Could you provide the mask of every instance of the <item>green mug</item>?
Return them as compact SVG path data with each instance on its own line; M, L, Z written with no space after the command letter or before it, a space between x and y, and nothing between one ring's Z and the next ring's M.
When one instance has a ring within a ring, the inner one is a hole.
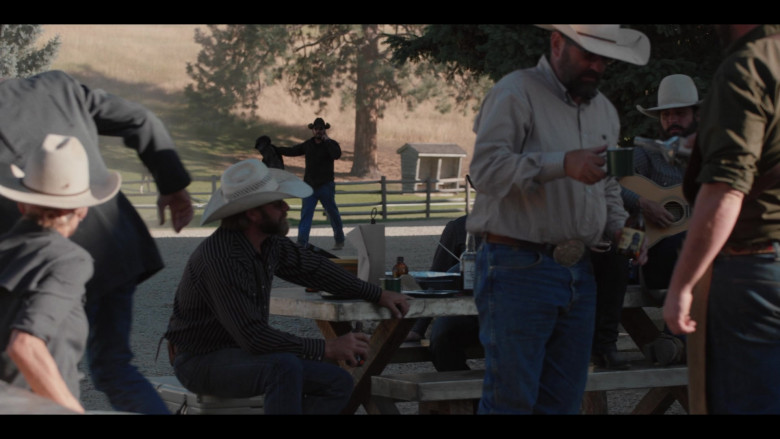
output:
M608 174L615 177L622 177L634 175L633 158L633 147L619 147L607 149L607 164Z
M380 285L383 290L388 290L392 291L401 292L401 278L380 278Z

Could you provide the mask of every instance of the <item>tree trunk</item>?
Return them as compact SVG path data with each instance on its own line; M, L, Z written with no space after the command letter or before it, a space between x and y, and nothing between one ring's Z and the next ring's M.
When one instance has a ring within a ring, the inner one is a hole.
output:
M375 179L381 177L378 167L377 142L377 129L379 109L378 94L377 88L378 84L374 70L374 66L379 58L379 49L378 45L379 31L377 25L363 25L365 36L366 44L359 48L357 59L357 74L355 103L356 107L354 147L354 160L350 175L363 178Z

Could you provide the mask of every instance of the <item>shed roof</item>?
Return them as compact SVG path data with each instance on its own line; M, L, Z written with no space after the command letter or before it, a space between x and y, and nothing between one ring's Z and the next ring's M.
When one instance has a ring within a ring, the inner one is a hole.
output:
M421 156L467 156L466 151L456 144L432 143L407 143L396 151L400 154L408 149L412 149L415 151Z

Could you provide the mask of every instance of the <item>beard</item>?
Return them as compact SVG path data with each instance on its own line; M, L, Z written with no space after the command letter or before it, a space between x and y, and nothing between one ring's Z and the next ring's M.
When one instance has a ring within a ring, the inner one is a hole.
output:
M575 98L580 98L588 101L598 94L598 87L602 76L597 72L593 70L578 71L574 71L571 59L568 52L565 50L560 59L561 71L565 76L561 78L561 82L565 87L571 96Z
M268 216L264 210L261 210L262 221L258 226L260 231L268 235L277 235L283 237L287 235L290 228L289 223L285 217L281 218L277 221L273 220L270 216Z
M687 137L697 131L698 127L698 123L694 120L687 128L685 128L679 125L673 125L669 126L666 130L661 129L662 133L662 139L667 140L674 136L678 136L683 138ZM674 128L680 129L682 131L675 134L670 132Z

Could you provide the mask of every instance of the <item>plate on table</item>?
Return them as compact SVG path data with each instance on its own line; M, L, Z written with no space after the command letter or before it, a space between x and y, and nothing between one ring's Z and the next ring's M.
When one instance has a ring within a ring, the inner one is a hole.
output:
M462 291L458 290L427 290L405 290L401 292L413 297L428 298L433 298L454 297L462 294Z

